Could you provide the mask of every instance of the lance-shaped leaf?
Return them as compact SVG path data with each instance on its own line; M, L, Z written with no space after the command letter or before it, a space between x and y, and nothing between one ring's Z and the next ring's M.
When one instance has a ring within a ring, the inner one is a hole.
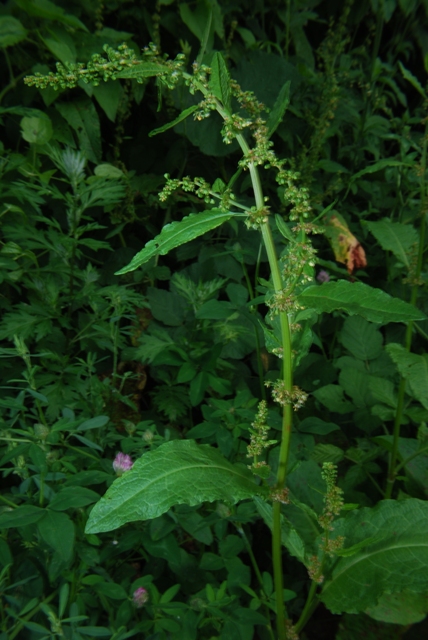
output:
M267 123L268 128L268 132L267 137L270 138L276 130L281 122L288 107L290 100L290 88L291 82L288 80L282 87L277 98L273 107L269 115Z
M371 232L384 250L390 251L396 256L399 261L409 269L410 267L410 250L418 241L418 233L413 226L396 222L392 222L386 218L381 221L369 221L365 223Z
M173 249L192 240L217 227L228 220L235 214L214 208L198 214L191 214L180 221L165 225L160 234L146 244L145 248L136 255L127 266L118 271L115 275L122 275L138 268L155 256L160 255L164 255Z
M213 56L211 64L211 75L209 85L210 88L215 97L222 102L226 109L230 109L231 96L230 85L230 75L225 61L222 55L217 51Z
M397 298L393 298L383 291L359 282L352 283L344 280L330 282L306 288L298 297L299 302L308 307L314 308L319 312L331 312L335 310L342 310L351 315L358 314L372 322L385 324L391 322L408 322L412 320L421 320L426 317L421 311L409 304Z
M375 508L364 508L349 513L346 517L335 522L333 537L340 535L345 536L345 548L363 543L358 552L346 557L340 557L333 567L331 574L323 585L321 600L334 613L358 613L376 605L386 593L393 594L411 591L415 593L426 593L428 589L428 503L417 499L409 499L398 501L389 500L381 501Z
M170 122L158 128L153 130L149 132L149 137L152 137L161 133L162 133L178 124L184 120L190 115L200 108L198 103L182 111L177 118Z
M159 516L169 510L171 506L179 504L197 505L205 501L211 502L217 500L233 503L251 497L262 492L261 487L256 484L252 475L246 467L234 465L227 461L218 450L206 445L198 445L192 440L174 440L164 444L154 451L146 453L136 461L131 469L115 480L105 495L93 508L86 526L86 533L96 533L115 529L128 522L151 519Z
M421 402L421 403L428 410L428 355L420 355L408 352L402 345L395 343L391 343L385 347L390 356L396 365L401 375L408 381L411 395Z
M119 72L114 74L114 78L121 78L125 79L136 78L144 78L162 75L168 72L168 66L149 62L142 62L138 61L135 65L127 68Z

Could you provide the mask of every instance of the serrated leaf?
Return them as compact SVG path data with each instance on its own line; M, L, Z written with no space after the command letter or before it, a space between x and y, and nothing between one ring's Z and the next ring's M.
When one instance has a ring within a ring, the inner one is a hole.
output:
M310 456L311 459L320 464L327 462L338 463L343 459L344 455L343 450L336 446L331 444L319 443L315 447L311 453Z
M269 115L267 122L268 131L267 138L269 139L274 133L281 122L289 104L290 100L290 90L291 82L288 80L282 87L280 91L273 107Z
M314 391L313 394L316 398L318 400L331 411L341 414L344 414L354 410L355 408L353 404L344 398L342 387L338 385L328 384Z
M151 77L165 74L169 69L164 65L148 62L139 61L137 64L122 71L114 74L115 78L123 79L142 78Z
M418 242L418 234L416 230L413 226L395 222L392 222L386 218L382 220L374 222L369 221L365 223L370 231L384 250L391 251L401 263L410 269L409 252L412 246Z
M416 593L422 593L428 591L428 538L426 534L428 527L428 503L417 499L409 499L400 501L384 500L373 508L365 508L351 512L346 517L334 522L334 535L345 535L346 547L351 547L369 538L381 536L381 540L369 545L351 557L342 557L335 563L331 574L325 582L320 597L325 606L334 613L358 613L376 605L385 593L396 593L408 589Z
M424 90L418 79L407 69L406 69L400 61L398 61L398 64L402 73L403 77L420 93L422 97L426 98L426 95Z
M186 109L179 114L179 116L172 121L160 127L149 132L149 138L159 134L164 132L178 124L184 120L198 109L199 109L199 103Z
M392 343L386 346L386 349L391 358L395 363L401 375L408 381L411 393L415 398L421 402L425 409L428 409L428 355L419 355L408 352L401 344Z
M12 46L25 39L27 32L20 21L13 17L4 15L0 17L0 48Z
M298 297L299 302L320 312L331 312L335 310L342 310L351 315L358 314L372 322L385 324L391 322L408 322L412 320L422 320L426 317L420 310L397 298L393 298L383 291L359 282L352 283L344 280L334 282L328 282L320 286L316 285L306 288Z
M376 326L368 322L360 316L351 316L345 320L341 331L340 340L344 347L354 355L358 359L363 361L372 360L378 357L382 351L383 337Z
M261 488L255 484L252 475L246 468L233 465L229 462L215 449L207 445L198 445L192 440L173 440L162 445L155 451L146 453L134 463L132 469L116 479L105 495L93 508L86 526L86 533L94 533L113 530L128 522L155 518L164 513L173 505L182 504L194 506L206 501L220 500L229 503L235 503L239 500L252 497L261 492Z
M118 271L115 275L122 275L138 268L152 258L158 255L164 255L173 249L194 239L219 226L230 219L235 214L217 209L212 209L198 214L191 214L180 221L171 223L165 226L157 237L149 241L143 250L138 253L127 266Z
M389 159L383 159L378 161L371 165L369 165L352 176L349 180L352 182L358 179L364 175L375 173L389 167L394 167L403 166L407 164L400 161Z
M231 92L230 91L230 77L228 69L223 57L220 52L215 52L212 59L211 66L211 75L209 83L209 86L215 97L228 109L230 109Z

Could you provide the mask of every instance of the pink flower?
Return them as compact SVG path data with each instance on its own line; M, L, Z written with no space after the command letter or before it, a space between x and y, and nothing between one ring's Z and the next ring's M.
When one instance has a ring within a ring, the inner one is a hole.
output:
M122 453L118 453L115 458L113 462L113 468L117 475L120 476L124 473L132 468L133 464L131 457L127 454Z
M320 282L322 283L329 282L330 278L329 274L325 270L321 270L317 275L316 279Z
M146 589L142 587L139 587L134 591L133 596L133 602L136 607L139 608L143 607L144 604L148 601L149 595Z

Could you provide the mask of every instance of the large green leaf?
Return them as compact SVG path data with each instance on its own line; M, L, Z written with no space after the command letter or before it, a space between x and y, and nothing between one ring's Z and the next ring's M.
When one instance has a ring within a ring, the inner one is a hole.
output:
M374 359L378 357L382 351L383 337L381 333L376 326L368 322L360 316L353 316L346 319L343 325L340 336L340 340L345 348L349 350L357 359L365 361Z
M387 351L397 367L401 375L408 381L411 394L428 410L428 355L418 355L407 351L401 344L391 343L385 347Z
M86 526L86 533L96 533L115 529L128 522L151 519L159 516L177 504L197 505L205 501L221 500L232 504L261 492L261 488L255 483L252 475L246 468L233 465L229 462L215 449L207 445L198 445L192 440L173 440L162 445L155 451L146 453L136 461L132 469L116 479L105 495L93 508Z
M14 45L23 40L27 36L27 31L19 20L11 16L0 16L0 46L1 48Z
M390 251L396 256L398 260L408 268L410 268L409 253L412 246L418 242L418 234L416 230L413 226L395 222L391 222L388 218L378 221L370 221L365 223L371 232L384 250Z
M360 282L350 282L342 280L335 282L330 282L306 288L299 296L299 302L320 312L331 312L335 310L342 310L351 315L358 314L372 322L385 324L389 322L407 322L413 320L421 320L426 317L421 311L409 304L397 298L393 298L381 290L369 286Z
M425 593L428 589L428 503L417 499L409 499L400 501L384 500L373 508L365 508L349 513L346 517L335 522L333 536L340 535L345 536L345 548L361 545L356 553L337 560L329 577L323 585L321 600L334 613L357 613L376 606L386 592L391 594L411 591L415 593ZM367 545L362 544L366 539Z
M162 230L160 234L146 244L145 248L138 253L127 266L118 271L115 275L122 275L136 269L157 255L164 255L173 249L192 240L217 227L231 218L235 214L217 209L211 209L198 214L191 214L180 221L171 223L165 226Z

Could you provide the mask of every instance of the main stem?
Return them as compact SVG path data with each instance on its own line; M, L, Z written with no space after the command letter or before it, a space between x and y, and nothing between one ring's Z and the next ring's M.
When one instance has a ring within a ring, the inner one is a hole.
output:
M285 611L283 595L282 545L281 538L281 511L279 502L274 502L273 508L272 548L274 581L276 598L276 616L278 640L286 640ZM283 410L281 443L278 465L276 489L281 490L285 484L291 437L292 418L291 405L286 403ZM280 320L282 351L282 376L285 390L291 398L292 388L292 377L291 340L289 322L286 312L280 312ZM271 229L268 220L261 224L261 232L269 263L275 294L283 291L283 283L277 257ZM255 164L250 161L248 168L250 173L257 211L262 210L265 205L259 172ZM238 134L236 138L245 157L249 155L250 147L242 134ZM216 108L221 117L226 120L231 116L220 100L216 100ZM202 84L197 83L198 89L206 96L208 92ZM187 73L183 73L183 77L191 78Z
M283 579L281 529L281 502L273 502L273 530L272 543L273 569L276 598L277 632L279 640L286 640L285 613L283 597ZM285 484L291 437L292 416L290 404L286 404L283 409L282 426L282 433L278 466L276 489L281 490ZM285 389L291 395L292 385L291 337L287 312L280 312L280 320L282 351L282 375ZM268 258L275 293L279 293L284 288L275 247L269 222L267 221L261 225L262 235ZM258 168L251 162L249 168L257 209L261 210L265 206ZM245 156L249 154L249 147L244 137L238 134L237 139Z

